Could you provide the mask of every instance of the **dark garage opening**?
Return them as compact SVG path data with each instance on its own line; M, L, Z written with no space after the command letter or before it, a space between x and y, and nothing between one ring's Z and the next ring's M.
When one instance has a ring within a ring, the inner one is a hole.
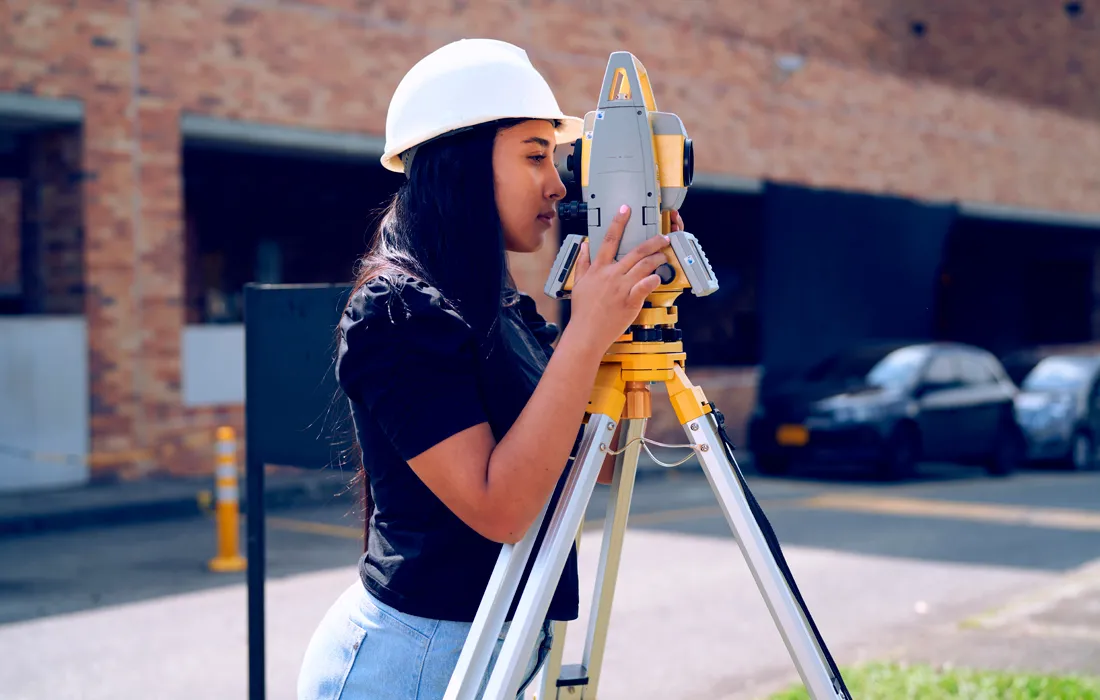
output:
M693 187L689 192L680 211L688 231L696 236L718 279L719 290L707 297L696 297L688 290L678 300L679 319L678 326L684 333L683 342L689 366L756 366L760 360L760 323L757 295L763 225L763 198L757 193L731 192Z
M78 126L36 123L30 120L8 120L0 117L0 314L55 315L79 315L84 313L84 261L83 188L81 180L82 132Z
M958 218L946 240L942 270L937 284L936 333L938 338L975 344L1001 355L1032 346L1080 343L1094 340L1094 304L1100 229L964 217Z
M213 145L186 145L183 160L188 260L187 323L239 323L242 319L242 294L245 283L348 283L384 207L401 183L401 176L383 169L374 158L346 159L228 150ZM759 362L759 320L756 298L762 224L762 199L759 195L692 187L681 211L689 230L697 236L719 279L720 291L700 299L686 291L678 301L685 350L692 366L752 366Z
M183 156L188 262L187 323L234 322L242 321L242 294L245 283L343 283L351 281L356 261L364 251L381 212L400 183L400 176L382 168L375 158L345 159L283 154L227 151L219 148L187 146Z

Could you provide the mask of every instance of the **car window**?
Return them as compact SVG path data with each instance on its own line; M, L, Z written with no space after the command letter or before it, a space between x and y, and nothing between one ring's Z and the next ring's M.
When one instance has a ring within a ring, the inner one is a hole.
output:
M979 385L996 383L996 377L987 365L978 358L970 355L960 354L957 358L957 364L961 380L966 384L971 385Z
M943 353L935 356L928 366L925 372L924 381L931 384L945 384L959 381L959 376L952 354Z
M1028 375L1022 384L1022 388L1029 391L1071 390L1082 386L1088 381L1092 375L1094 360L1089 358L1058 356L1052 356L1041 361Z

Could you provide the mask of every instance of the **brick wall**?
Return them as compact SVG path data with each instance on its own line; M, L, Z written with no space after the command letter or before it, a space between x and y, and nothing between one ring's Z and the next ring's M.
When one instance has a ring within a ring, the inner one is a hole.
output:
M1100 193L1098 95L1100 35L1090 7L1079 18L1066 17L1061 4L1011 0L981 9L973 3L848 0L792 0L664 3L626 0L423 1L285 0L66 3L59 0L10 0L0 7L0 90L81 98L86 113L81 150L84 309L90 324L93 449L100 455L97 476L136 476L159 469L174 473L210 469L209 437L220 420L242 427L239 407L191 412L180 407L180 331L184 318L184 259L178 122L184 112L316 128L383 134L387 99L407 67L430 50L461 36L488 35L522 44L553 85L564 108L580 115L592 107L609 51L632 49L649 69L660 107L680 113L697 145L697 170L923 198L972 199L1071 211L1095 211ZM553 304L539 293L556 244L549 242L541 255L517 264L516 275L550 316ZM791 52L803 57L800 69L787 72L780 59ZM911 29L918 20L926 27L919 37Z
M985 94L1011 98L1093 120L1100 116L1100 14L1094 2L1036 2L1032 0L1006 0L988 3L962 3L951 0L903 0L896 2L888 26L892 45L898 47L884 64L904 74L973 89Z

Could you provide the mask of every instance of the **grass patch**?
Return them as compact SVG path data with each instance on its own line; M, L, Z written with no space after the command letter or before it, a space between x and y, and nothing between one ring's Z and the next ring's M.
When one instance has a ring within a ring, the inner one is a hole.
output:
M1100 677L1066 676L986 671L891 663L872 663L865 665L841 670L846 684L853 698L860 700L944 700L955 699L980 700L1100 700ZM799 683L791 689L769 696L768 700L809 700L809 696Z

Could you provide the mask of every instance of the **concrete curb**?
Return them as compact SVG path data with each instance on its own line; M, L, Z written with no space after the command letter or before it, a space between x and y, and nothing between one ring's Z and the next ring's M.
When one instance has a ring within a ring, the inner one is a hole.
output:
M212 507L213 479L196 479L157 480L127 484L110 484L53 492L12 494L0 496L0 537L11 536L94 527L162 521L202 516ZM265 483L265 506L274 509L310 504L316 504L348 497L345 479L334 472L319 472L312 474L268 477ZM240 511L247 514L247 493L243 481L240 485Z

